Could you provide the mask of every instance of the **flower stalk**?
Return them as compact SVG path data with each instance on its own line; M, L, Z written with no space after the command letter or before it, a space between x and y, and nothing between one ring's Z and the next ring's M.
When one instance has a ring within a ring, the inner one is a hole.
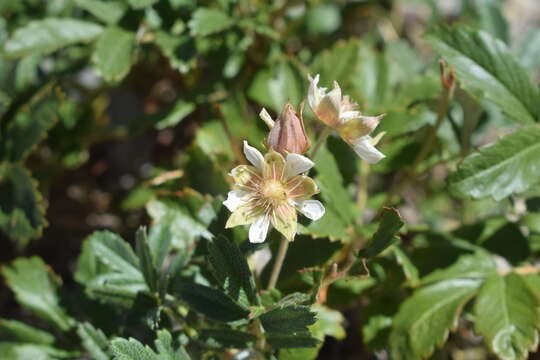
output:
M284 237L282 237L279 247L275 262L274 263L272 271L267 288L267 290L271 290L275 288L278 279L284 262L289 244L289 241Z
M311 158L314 159L318 151L331 133L332 132L332 128L325 126L325 127L321 132L313 149L310 155Z

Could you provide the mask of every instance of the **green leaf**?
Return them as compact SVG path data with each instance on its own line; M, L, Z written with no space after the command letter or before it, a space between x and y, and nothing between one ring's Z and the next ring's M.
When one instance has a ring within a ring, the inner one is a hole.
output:
M279 307L260 316L261 323L266 331L271 332L286 334L305 331L308 331L308 327L316 322L316 314L310 311L309 306L297 305L288 305L290 306Z
M207 202L199 206L198 205L193 209L190 209L186 203L166 199L164 200L153 200L148 203L146 208L151 218L157 223L170 228L172 244L174 248L183 251L189 251L193 243L198 237L202 237L206 239L211 239L212 235L207 229L208 223L198 216L200 214L192 214L193 210L197 212L201 211ZM198 201L197 196L195 196L190 200Z
M77 264L77 269L74 275L76 281L83 285L91 281L95 277L106 272L110 271L110 268L106 265L100 262L97 257L93 250L93 247L91 239L93 238L94 234L93 234L83 241L81 253L78 259Z
M196 61L196 52L192 40L189 36L185 35L177 36L179 35L172 35L163 31L157 31L154 40L156 44L167 58L171 66L182 74L187 73Z
M228 329L202 329L199 334L199 339L203 341L208 346L221 349L226 348L235 348L240 349L247 348L257 340L257 337L249 333Z
M243 52L238 51L232 53L228 58L223 68L223 76L228 79L234 78L240 71L245 62L246 57Z
M3 360L26 360L30 359L49 360L54 360L63 358L72 359L77 358L80 354L76 352L70 352L52 347L47 345L24 343L0 342L0 352Z
M157 338L155 341L155 345L159 355L159 360L189 360L191 359L189 355L182 346L179 346L178 349L174 350L173 345L173 340L171 334L167 330L163 329L157 331Z
M330 336L342 341L346 336L346 332L344 327L345 323L345 318L341 312L322 305L313 305L312 310L316 312L317 322L310 327L311 333L316 337L323 341L325 336Z
M520 275L512 273L505 276L494 275L487 280L481 288L476 301L474 309L476 315L475 326L475 331L484 337L488 346L499 358L508 360L527 359L528 351L535 351L538 343L538 330L540 326L540 314L538 308L538 301L529 289Z
M277 112L281 112L282 107L289 101L295 106L301 102L305 95L305 83L307 82L303 77L295 63L287 59L280 59L280 61L269 69L260 70L256 75L248 91L249 97L260 104L265 106Z
M21 322L14 320L0 319L0 341L21 342L37 344L50 345L54 343L55 339L53 335L45 331L33 327Z
M474 8L479 19L479 22L482 28L493 35L508 44L508 23L502 13L502 2L498 0L479 0L472 3L471 4Z
M155 124L155 128L158 130L162 130L167 128L174 127L193 112L196 107L194 103L181 100L178 100L173 106L170 110L160 116L159 120Z
M77 333L82 341L82 345L87 352L91 355L92 359L97 360L106 360L110 359L108 352L109 345L109 341L105 335L101 330L96 328L91 324L87 322L79 324L77 328Z
M129 131L131 135L137 135L151 126L158 130L162 130L167 128L174 127L191 114L196 108L194 103L183 100L178 100L171 106L163 111L154 114L144 115L135 119L129 123Z
M158 357L151 348L140 343L138 340L131 338L128 340L120 338L116 338L111 343L111 348L114 355L114 359L119 360L158 360Z
M2 272L8 285L15 294L17 300L22 306L31 310L34 314L58 327L58 328L65 331L72 327L73 321L60 306L57 291L60 281L40 258L36 257L29 258L19 258L10 265L2 268Z
M133 52L135 45L135 34L117 27L108 27L101 35L97 41L95 51L93 54L92 59L95 64L98 71L107 82L117 83L124 78L129 72L133 62Z
M275 348L307 348L314 347L320 344L320 340L313 337L307 332L304 333L300 333L293 335L285 335L277 333L272 333L267 336L267 340L270 345Z
M39 54L33 54L22 58L17 65L15 76L15 87L17 91L21 92L37 84L39 79L38 75L39 65L42 60L42 56Z
M139 260L127 242L126 242L118 235L108 231L98 231L93 233L89 240L92 246L94 252L100 261L112 269L126 275L135 278L141 278L141 274L138 268L139 264Z
M393 244L400 239L395 236L404 224L397 210L390 208L383 208L382 217L377 230L372 239L365 249L361 250L357 256L367 258L373 257L379 254L392 244Z
M238 89L229 95L228 99L220 103L220 107L222 114L232 133L239 139L246 139L251 144L260 144L264 139L267 134L261 122L259 118L252 117L252 115L249 111L249 104L244 91ZM228 147L230 152L230 144Z
M121 273L108 272L94 278L86 284L86 291L89 297L99 300L103 302L110 303L126 308L131 308L135 301L138 293L142 291L148 290L142 276L135 278L130 275L126 275Z
M129 245L116 234L106 231L97 231L92 234L83 246L83 252L79 260L79 268L76 275L77 280L85 285L87 294L92 298L126 307L130 307L135 300L137 293L148 289L145 283L143 274L139 271L139 260Z
M257 305L258 301L253 278L245 257L234 242L229 240L223 236L216 236L213 240L208 242L208 260L212 267L212 273L221 286L232 299L238 301L242 298L247 298L248 304Z
M408 48L402 49L399 53L399 66L390 68L387 54L380 52L370 45L363 44L357 47L358 57L356 69L351 70L356 72L351 78L350 73L345 73L346 80L355 79L351 85L358 94L359 98L362 99L362 108L370 112L380 108L384 105L385 110L396 106L398 98L392 95L390 102L386 101L389 97L390 91L390 70L399 69L407 69L406 57ZM408 84L406 87L408 94L414 94L414 88ZM388 44L387 52L392 51L391 44ZM411 74L408 74L410 82Z
M58 108L61 104L56 94L52 93L51 86L46 86L45 88L34 95L27 104L18 111L13 119L8 123L4 134L0 134L2 142L0 149L0 157L7 161L13 162L22 161L26 158L36 145L40 143L46 135L48 130L52 128L58 118Z
M531 73L537 78L540 73L540 28L536 27L538 28L533 28L527 31L522 40L521 40L517 49L517 55L522 65Z
M422 278L421 283L424 284L453 279L458 278L483 280L492 275L496 274L497 270L496 264L492 256L484 252L476 252L478 253L462 255L452 266L445 269L437 270Z
M184 300L195 310L213 320L223 322L231 322L247 318L249 311L236 303L220 291L203 285L187 283L180 286L180 297Z
M524 282L532 294L540 301L540 275L538 274L530 274L526 275L522 275L521 278Z
M519 129L515 132L504 137L496 143L483 148L477 153L470 155L459 165L458 170L448 178L450 191L457 196L479 198L490 196L498 201L513 193L520 193L537 183L540 178L540 169L537 165L537 160L540 156L540 128L533 125Z
M75 0L76 5L90 13L98 19L108 24L116 24L124 14L126 10L126 6L121 2L116 2L96 0Z
M347 229L353 222L356 216L354 206L346 188L336 160L332 153L324 146L322 146L314 159L316 165L317 175L315 179L320 188L322 197L326 211L324 216L320 220L310 223L307 227L307 231L311 234L318 237L329 237L333 240L338 239L343 239L349 237Z
M188 24L191 36L205 36L220 32L232 26L234 22L227 14L217 9L212 8L198 7Z
M401 305L398 313L394 319L392 331L390 337L390 347L393 360L408 359L413 360L430 357L436 346L440 346L446 341L449 331L456 328L458 319L462 309L466 302L472 298L481 284L480 280L464 279L453 279L439 282L422 288L416 292Z
M150 6L153 5L159 1L160 0L127 0L128 3L132 8L137 9L142 9Z
M213 120L205 123L199 128L196 134L195 142L200 149L210 158L212 159L215 164L226 159L233 159L234 155L227 135L223 129L222 123L217 120Z
M162 224L154 224L150 229L148 237L148 244L153 261L156 266L158 270L162 270L165 259L169 253L171 246L171 234L170 229Z
M337 30L341 24L341 15L339 6L337 4L329 3L323 3L310 7L306 15L306 24L308 33L315 34L328 34Z
M485 32L477 31L463 27L457 27L439 26L428 36L428 40L439 54L455 68L459 80L463 88L477 98L486 99L496 104L509 116L516 121L522 123L531 123L540 119L540 97L538 89L522 66L508 50L503 42L494 38Z
M315 347L301 348L280 348L279 353L278 360L315 360L319 352L322 343L318 343Z
M136 248L142 274L148 287L152 292L156 292L158 287L158 271L152 257L149 246L145 227L142 227L137 230L136 235Z
M32 178L28 171L19 164L7 165L0 166L0 229L9 237L13 240L22 248L31 240L40 237L43 229L47 224L45 217L45 205L42 196L37 189L38 185L36 180Z
M25 26L17 29L11 37L5 44L4 51L7 56L16 57L20 57L31 54L40 53L46 54L57 50L69 45L84 42L89 42L95 39L102 33L103 29L100 25L91 22L66 18L49 18L42 20L38 20L32 21Z
M392 323L392 319L390 316L382 315L375 315L370 317L365 323L362 328L362 336L367 348L371 350L378 350L383 349L386 347L388 336Z
M158 330L155 345L158 353L157 354L148 346L144 345L134 338L128 340L121 338L114 339L111 343L111 348L113 352L115 360L189 360L191 359L182 346L180 346L175 350L173 347L172 335L166 330Z
M403 270L405 277L413 287L419 282L419 272L418 270L404 250L397 244L392 247L397 262L401 265Z
M338 81L341 87L345 87L349 85L353 79L350 75L357 63L359 54L359 44L357 40L350 40L348 41L340 41L330 49L323 51L316 56L311 67L313 74L320 74L321 78L321 84L327 86L331 86L333 81Z

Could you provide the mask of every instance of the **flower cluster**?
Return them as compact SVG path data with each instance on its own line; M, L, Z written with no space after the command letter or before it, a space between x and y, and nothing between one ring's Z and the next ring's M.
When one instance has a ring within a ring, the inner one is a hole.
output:
M325 214L324 206L317 200L309 199L320 191L315 182L305 174L314 166L313 162L303 155L311 146L305 131L302 116L302 107L298 116L291 104L287 103L275 122L265 109L261 110L260 117L271 128L265 144L269 150L265 156L244 141L244 153L251 165L238 165L230 173L234 181L234 189L230 191L224 204L232 213L226 224L227 228L243 225L250 225L249 240L253 243L264 242L271 227L279 231L287 240L292 241L297 233L297 211L312 220L318 220ZM375 146L382 135L375 138L370 136L384 115L370 117L364 116L356 109L357 104L351 102L348 96L342 96L340 86L335 81L333 90L327 93L325 88L318 88L319 74L313 78L309 77L310 83L308 95L308 102L318 119L337 132L354 150L360 157L369 163L376 163L385 157Z

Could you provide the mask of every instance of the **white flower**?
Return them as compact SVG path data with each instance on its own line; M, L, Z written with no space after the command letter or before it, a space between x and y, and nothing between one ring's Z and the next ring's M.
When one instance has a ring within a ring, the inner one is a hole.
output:
M337 131L340 136L348 143L361 158L371 164L376 163L386 156L374 147L380 138L374 140L370 135L380 122L384 115L374 116L363 116L360 112L356 110L357 104L351 102L348 96L342 96L341 90L337 82L334 81L334 87L330 92L326 92L327 88L318 88L319 74L312 78L309 76L310 83L308 94L308 101L310 106L318 119Z
M247 165L240 165L234 168L230 174L233 178L235 183L235 189L229 192L228 197L223 203L232 213L227 222L226 228L250 224L249 235L250 242L255 243L264 242L271 226L275 228L290 241L294 240L297 230L297 211L301 213L312 220L319 220L324 214L325 210L323 205L318 201L308 199L320 191L314 181L306 175L302 175L314 166L313 162L302 155L291 153L284 158L281 154L271 150L264 156L256 149L244 141L244 152L246 157L253 166Z

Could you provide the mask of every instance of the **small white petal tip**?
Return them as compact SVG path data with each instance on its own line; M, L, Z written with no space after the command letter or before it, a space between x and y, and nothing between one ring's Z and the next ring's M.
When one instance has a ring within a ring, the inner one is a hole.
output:
M249 145L247 141L245 139L243 143L244 145L244 153L248 161L254 166L258 169L262 171L264 164L264 158L262 154L255 148Z
M323 217L325 213L325 209L321 202L316 200L306 200L304 201L300 201L296 203L297 209L304 215L310 219L314 221L318 220Z
M361 138L353 141L351 143L355 152L364 160L370 164L374 164L378 162L386 156L378 150L372 143L372 138L369 136L365 136Z
M234 212L237 208L245 203L245 198L244 198L248 193L244 191L240 190L233 190L228 193L228 197L224 202L223 200L223 205L227 207L231 212Z
M285 174L287 178L309 171L314 165L314 162L308 158L302 155L294 153L291 153L286 156Z
M265 241L267 234L269 229L270 223L268 216L260 216L255 222L251 224L249 231L249 241L252 243L261 243Z

